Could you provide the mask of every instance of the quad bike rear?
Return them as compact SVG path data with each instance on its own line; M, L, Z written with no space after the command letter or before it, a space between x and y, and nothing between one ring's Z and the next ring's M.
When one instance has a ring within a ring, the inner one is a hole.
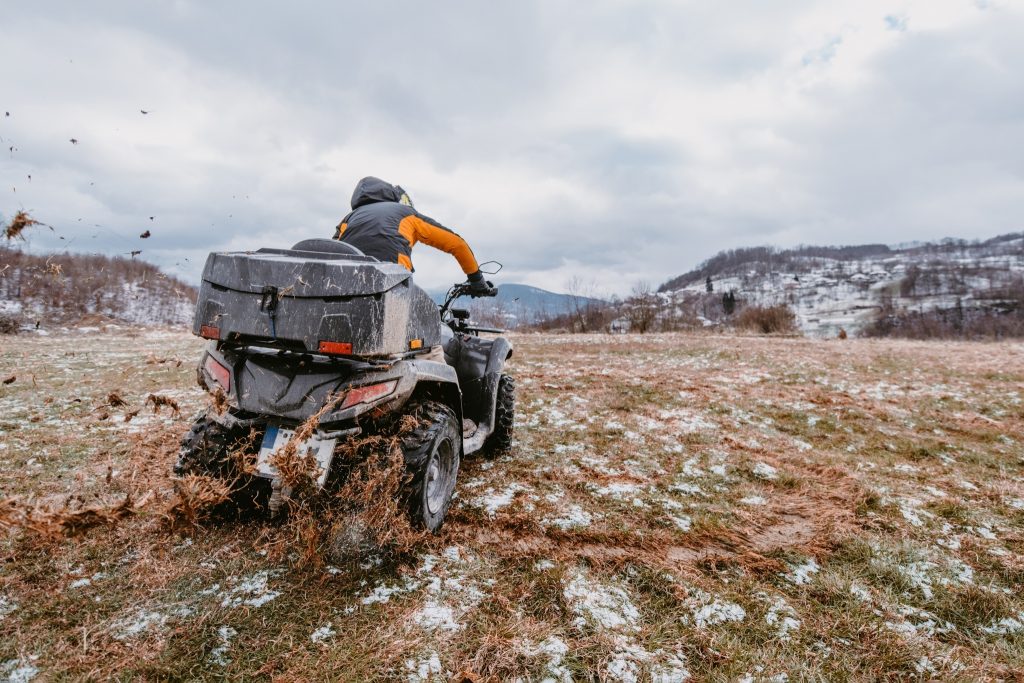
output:
M349 245L331 240L305 240L291 248L210 254L205 267L192 332L210 341L198 365L198 383L215 396L214 407L198 416L184 439L174 473L215 476L234 482L237 503L264 505L275 515L293 491L282 455L296 455L311 468L311 483L318 489L333 487L344 473L336 455L348 440L370 436L394 426L402 416L413 416L399 437L407 475L403 497L413 522L435 532L440 527L450 506L461 459L475 452L501 452L511 445L515 397L514 381L504 371L513 346L504 337L482 338L480 332L501 332L470 324L467 311L451 308L452 301L470 292L467 284L456 284L440 309L400 265L379 262Z

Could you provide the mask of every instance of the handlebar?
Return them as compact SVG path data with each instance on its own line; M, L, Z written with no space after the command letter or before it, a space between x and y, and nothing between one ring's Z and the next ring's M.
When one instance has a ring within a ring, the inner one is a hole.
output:
M497 288L492 288L488 293L474 294L472 291L472 287L469 282L455 283L448 291L444 302L440 308L440 315L443 320L453 302L463 296L467 295L475 297L488 296L492 297L497 295Z

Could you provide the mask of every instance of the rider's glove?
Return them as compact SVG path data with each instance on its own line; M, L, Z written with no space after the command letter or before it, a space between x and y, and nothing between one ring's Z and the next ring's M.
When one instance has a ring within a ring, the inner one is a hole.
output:
M469 275L468 274L469 290L469 294L474 297L483 297L494 296L497 294L497 290L491 282L485 280L483 275L479 270Z

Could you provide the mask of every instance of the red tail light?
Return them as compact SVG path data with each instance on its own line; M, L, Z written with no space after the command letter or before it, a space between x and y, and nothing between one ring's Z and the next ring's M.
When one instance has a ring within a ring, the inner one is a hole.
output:
M207 325L202 325L200 329L200 336L209 339L218 340L220 336L220 332L218 327Z
M397 385L397 380L392 380L386 382L354 388L346 396L340 408L345 409L363 403L368 403L386 396L392 393Z
M318 349L321 353L341 355L352 355L352 344L350 343L326 341L320 341Z
M207 372L223 389L226 393L230 391L230 371L224 366L212 357L208 355L203 366Z

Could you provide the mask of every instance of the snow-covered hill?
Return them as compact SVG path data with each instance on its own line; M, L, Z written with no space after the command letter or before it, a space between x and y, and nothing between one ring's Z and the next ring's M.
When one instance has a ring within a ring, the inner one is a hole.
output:
M116 321L137 326L183 326L191 323L196 296L194 288L162 272L154 265L140 261L99 255L67 254L36 255L0 246L0 316L34 328L38 322L42 328L53 325L92 324L103 321Z
M766 306L786 303L796 314L798 323L806 334L832 336L842 328L854 334L876 321L883 312L923 313L950 310L1003 310L1019 308L1024 291L1024 233L1016 233L977 243L951 239L935 244L916 244L893 247L872 244L861 247L828 248L808 247L786 251L761 248L723 252L693 271L668 282L658 290L663 301L671 307L700 298L707 302L717 302L730 291L740 303ZM709 277L712 293L708 297Z

